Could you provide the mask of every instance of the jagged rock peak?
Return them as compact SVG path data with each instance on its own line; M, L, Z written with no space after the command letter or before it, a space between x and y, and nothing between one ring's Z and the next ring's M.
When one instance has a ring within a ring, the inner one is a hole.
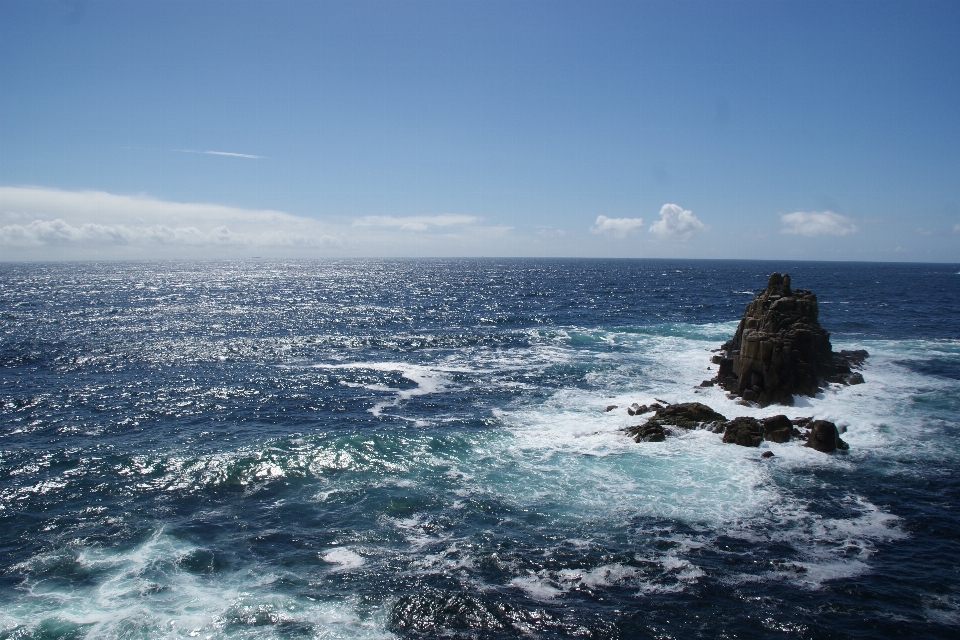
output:
M747 306L733 338L722 345L721 354L713 357L713 362L720 365L716 382L735 395L764 406L775 403L793 405L793 394L813 396L825 382L843 382L849 384L862 382L861 374L852 374L851 365L859 366L867 352L833 352L829 333L819 325L817 296L808 290L792 289L789 274L772 273L766 288L755 296Z

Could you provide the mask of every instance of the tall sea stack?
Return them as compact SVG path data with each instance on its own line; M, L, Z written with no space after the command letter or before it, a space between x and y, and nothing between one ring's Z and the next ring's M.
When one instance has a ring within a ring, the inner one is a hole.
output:
M859 366L867 355L866 351L847 351L833 353L829 333L819 325L817 297L810 290L791 290L789 274L772 273L765 288L747 306L733 338L722 345L720 354L712 358L720 367L716 381L727 391L763 406L775 403L793 405L793 394L814 396L825 382L852 384L864 381L859 373L852 373L851 366Z

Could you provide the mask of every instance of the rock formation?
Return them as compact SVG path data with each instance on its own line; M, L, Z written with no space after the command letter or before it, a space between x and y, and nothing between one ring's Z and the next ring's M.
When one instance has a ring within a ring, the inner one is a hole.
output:
M733 394L764 406L775 403L793 405L793 394L814 396L825 382L855 384L863 381L862 374L852 372L851 367L860 367L867 356L866 351L833 352L828 332L819 325L817 297L810 291L791 289L789 274L772 273L765 288L747 306L733 338L722 345L720 354L711 359L720 368L714 381Z
M792 423L787 416L782 414L766 418L760 421L764 439L771 442L780 443L788 442L793 435L799 435L799 430L795 431Z
M670 405L663 407L659 406L655 414L642 425L628 427L624 430L637 441L656 442L663 441L667 433L667 428L672 427L688 430L698 428L713 428L726 422L726 418L702 403L691 402Z
M726 421L725 417L704 404L697 402L673 404L658 410L648 423L657 423L663 425L670 425L685 429L712 427L714 423Z
M838 429L834 423L824 420L814 420L807 423L810 430L807 440L806 446L821 452L828 453L838 450L845 450L849 449L849 445L840 438Z
M724 425L723 442L729 444L736 444L749 447L758 447L763 440L763 436L760 424L757 419L749 417L738 417L729 422Z
M724 443L757 448L763 441L784 443L796 438L807 441L806 446L825 453L849 449L848 445L839 437L839 431L833 422L808 418L798 418L791 420L782 414L760 419L749 417L738 417L728 421L725 417L702 403L690 402L669 405L658 409L656 413L643 424L628 427L623 430L638 442L663 442L672 428L687 430L694 429L709 429L716 433L722 433ZM799 428L807 428L807 433L802 432Z

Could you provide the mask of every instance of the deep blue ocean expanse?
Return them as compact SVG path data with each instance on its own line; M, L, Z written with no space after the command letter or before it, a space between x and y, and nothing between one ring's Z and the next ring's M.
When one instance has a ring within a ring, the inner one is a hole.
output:
M387 637L812 638L958 637L960 633L960 271L959 265L645 260L511 260L486 259L28 264L0 264L0 638L383 638ZM789 272L794 287L814 290L835 349L867 349L864 385L829 388L788 408L742 406L699 381L713 377L709 353L732 335L744 307L772 271ZM836 421L851 449L828 456L793 442L750 448L722 444L720 434L696 430L657 443L635 443L619 430L637 422L624 408L654 400L701 401L727 416L811 416Z

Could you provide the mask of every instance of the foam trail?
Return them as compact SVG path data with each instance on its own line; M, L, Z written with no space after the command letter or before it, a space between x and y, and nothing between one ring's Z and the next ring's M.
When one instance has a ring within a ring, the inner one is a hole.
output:
M379 402L368 410L375 416L379 417L384 409L396 407L403 401L408 400L412 397L444 392L450 389L451 381L447 374L457 371L470 371L465 369L449 369L443 370L411 364L394 362L363 362L361 363L327 364L315 364L310 366L321 369L366 370L389 372L398 372L406 379L416 384L416 388L408 389L398 389L379 384L361 384L356 386L376 391L391 392L395 394L395 398L390 401Z

